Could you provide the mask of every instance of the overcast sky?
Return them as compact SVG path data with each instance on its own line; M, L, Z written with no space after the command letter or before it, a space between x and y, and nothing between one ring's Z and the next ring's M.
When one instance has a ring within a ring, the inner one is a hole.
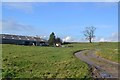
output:
M96 39L95 37L94 41L117 41L118 33L118 3L116 2L3 2L2 5L2 19L0 22L1 24L2 22L2 33L12 34L25 35L29 35L33 36L38 35L42 37L43 38L48 38L51 32L54 32L56 35L57 36L61 38L65 41L79 41L77 42L84 41L82 42L87 41L84 39L83 32L86 26L87 27L92 26L96 27L96 33L95 31Z

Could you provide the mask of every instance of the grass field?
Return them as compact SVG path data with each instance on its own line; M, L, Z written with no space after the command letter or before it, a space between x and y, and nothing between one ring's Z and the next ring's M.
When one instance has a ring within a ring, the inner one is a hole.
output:
M117 50L119 50L118 47L118 43L114 42L115 43L99 43L99 46L96 47L97 51L96 50L96 54L103 57L107 59L118 63L118 60L120 60L120 57L117 56L120 56L120 52L119 54L120 51Z
M26 46L7 45L3 45L3 77L13 77L28 78L33 77L52 78L50 77L55 78L53 77L60 78L70 77L81 78L79 77L83 78L88 75L89 75L88 69L89 69L87 65L83 62L74 57L73 52L77 50L74 48L64 48L44 47Z
M69 45L74 45L74 47L78 48L79 47L83 49L92 49L96 50L96 53L95 54L99 56L103 57L107 59L118 63L118 60L120 60L120 57L117 56L120 56L120 51L117 51L120 50L120 48L119 50L118 47L118 43L116 42L101 42L99 43L95 43L91 44L85 43L75 44L71 44Z
M89 72L89 68L87 64L83 62L76 58L73 54L76 51L86 49L95 49L97 50L96 54L104 57L113 61L117 62L118 58L118 43L95 43L91 44L87 43L79 43L77 44L69 44L69 46L74 46L72 47L63 47L65 48L59 47L47 47L25 46L11 45L7 44L2 45L2 51L3 49L2 55L3 61L2 68L3 72L2 70L3 77L10 77L27 78L32 78L36 77L47 78L81 78L90 77Z

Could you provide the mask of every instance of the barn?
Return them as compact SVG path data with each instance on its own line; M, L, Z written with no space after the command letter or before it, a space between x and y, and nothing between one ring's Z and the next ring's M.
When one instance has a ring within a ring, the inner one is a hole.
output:
M39 37L27 36L18 35L4 34L0 34L0 41L1 39L0 43L3 44L10 44L23 45L33 45L37 46L48 45L47 40L43 39Z

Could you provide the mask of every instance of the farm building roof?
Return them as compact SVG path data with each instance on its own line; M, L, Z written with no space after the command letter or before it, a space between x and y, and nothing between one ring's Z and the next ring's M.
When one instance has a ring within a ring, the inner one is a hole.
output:
M47 42L47 40L37 37L29 36L16 35L6 34L0 34L0 39L10 39L17 40L21 40L34 41L40 41Z

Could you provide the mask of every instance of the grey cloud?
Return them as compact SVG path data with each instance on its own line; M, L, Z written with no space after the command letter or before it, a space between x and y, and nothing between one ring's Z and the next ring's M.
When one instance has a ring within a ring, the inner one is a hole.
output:
M14 9L22 11L29 13L35 12L34 11L34 7L36 3L32 3L18 2L6 2L8 3L3 3L3 6L5 6L5 8L10 9Z
M98 39L98 37L93 40L93 41L98 42L118 42L118 32L113 32L110 36L105 38L106 37L99 37Z
M111 33L113 34L108 38L109 40L114 42L118 42L118 32L113 32L115 33Z
M5 32L9 31L13 32L11 31L22 32L20 31L24 32L22 31L30 32L34 32L35 28L34 30L33 26L29 25L22 24L14 21L8 20L4 20L0 22L2 25L2 31Z
M64 42L73 42L74 40L71 36L67 36L61 40Z

